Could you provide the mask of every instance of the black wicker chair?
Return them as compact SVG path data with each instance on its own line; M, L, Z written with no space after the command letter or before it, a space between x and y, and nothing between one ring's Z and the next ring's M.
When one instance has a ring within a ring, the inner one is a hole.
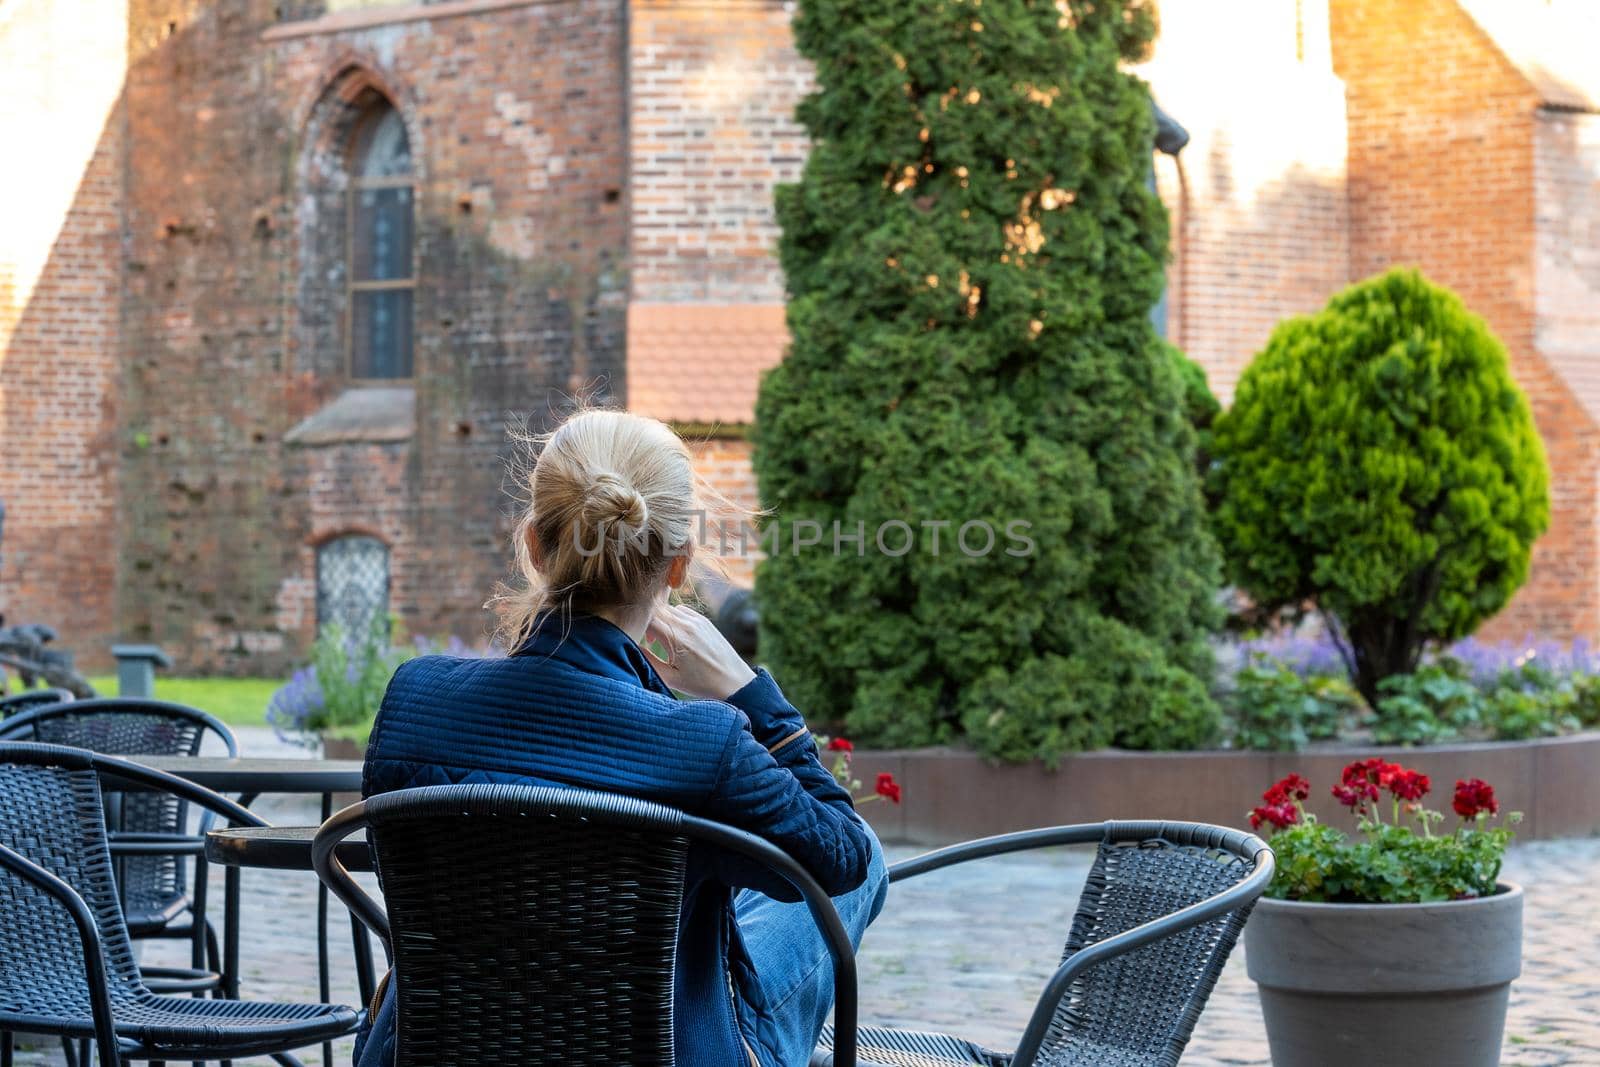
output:
M1062 963L1046 984L1015 1053L996 1052L955 1036L868 1028L858 1031L855 1060L841 1059L827 1030L811 1067L839 1067L850 1062L891 1067L1046 1067L1175 1067L1250 911L1274 875L1273 854L1263 841L1248 833L1194 823L1129 821L1046 828L973 841L899 863L889 870L893 882L983 857L1054 845L1098 843L1099 848L1065 946Z
M68 690L56 688L38 688L19 692L6 696L0 697L0 720L8 719L22 712L38 707L72 701L75 695Z
M192 943L190 968L146 968L145 977L156 992L196 992L222 987L216 930L206 920L206 863L203 852L204 834L213 821L210 813L202 813L197 835L187 832L188 808L181 798L161 793L146 792L112 797L109 806L112 848L125 919L131 938L187 939ZM28 741L69 746L114 756L197 756L208 734L219 739L230 757L237 756L237 740L225 724L203 711L184 705L147 699L109 698L57 703L31 709L0 724L0 741ZM191 892L186 855L194 855L194 880ZM171 843L171 850L160 849L162 840Z
M96 1041L102 1067L138 1060L214 1060L265 1054L286 1065L299 1063L286 1051L346 1034L356 1027L357 1012L338 1005L270 1003L157 995L140 978L118 902L102 803L101 776L176 795L238 825L264 826L263 821L231 801L182 779L110 756L55 745L0 743L0 931L0 1063L11 1064L10 1032L29 1032Z
M778 872L802 893L834 954L839 1064L850 1065L855 1014L855 966L849 938L828 896L792 858L759 837L644 801L586 790L481 785L427 787L383 794L345 809L326 821L315 839L313 857L318 874L347 905L392 946L399 1004L397 1067L436 1067L443 1064L603 1063L645 1067L673 1065L673 995L676 944L686 856L691 842L704 842L748 856ZM388 915L352 880L333 852L339 841L365 825L375 849Z

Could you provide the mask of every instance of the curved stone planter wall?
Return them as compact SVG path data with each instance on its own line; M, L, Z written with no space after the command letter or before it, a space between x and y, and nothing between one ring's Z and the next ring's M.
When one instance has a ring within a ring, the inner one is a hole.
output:
M957 749L856 752L854 772L869 788L879 772L890 771L904 787L904 802L897 806L880 800L863 806L862 813L886 841L935 845L1037 826L1128 818L1167 818L1248 827L1247 813L1264 789L1291 770L1309 776L1315 788L1309 806L1320 818L1344 829L1354 824L1328 793L1343 766L1354 759L1376 755L1417 768L1433 778L1429 806L1448 813L1455 780L1478 776L1495 786L1503 811L1521 810L1525 818L1516 831L1520 841L1600 834L1600 731L1535 741L1431 746L1426 748L1356 747L1322 748L1297 754L1218 751L1178 753L1095 752L1064 758L1053 773L1039 764L999 765Z

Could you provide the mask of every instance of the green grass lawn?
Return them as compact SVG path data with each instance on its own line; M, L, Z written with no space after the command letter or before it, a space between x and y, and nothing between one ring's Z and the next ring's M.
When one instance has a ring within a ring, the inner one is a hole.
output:
M168 678L157 675L154 697L195 707L210 713L231 726L264 726L267 704L273 692L283 684L281 680L261 678ZM100 696L115 696L118 692L116 676L90 677L89 682Z

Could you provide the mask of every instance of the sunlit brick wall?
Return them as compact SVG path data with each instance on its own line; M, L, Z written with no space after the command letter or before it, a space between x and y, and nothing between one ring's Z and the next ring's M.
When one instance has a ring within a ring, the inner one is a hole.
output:
M0 499L7 509L0 546L0 610L9 622L45 622L59 628L62 644L88 666L104 664L114 631L115 524L119 517L116 468L122 441L117 431L118 333L121 275L121 177L125 159L120 100L128 56L126 0L8 0L0 16L0 143L8 146L0 180L4 222L0 226Z
M1535 345L1583 402L1591 418L1600 417L1600 115L1560 110L1540 110L1534 126L1535 270Z
M1551 529L1536 547L1531 580L1485 631L1490 638L1594 636L1600 628L1596 518L1600 440L1594 421L1535 342L1541 275L1536 266L1535 142L1539 97L1453 0L1333 0L1333 61L1349 92L1352 273L1360 278L1398 264L1412 265L1458 293L1470 309L1483 316L1508 349L1514 372L1529 396L1553 471Z
M1226 403L1239 375L1282 318L1314 310L1350 280L1344 86L1334 75L1327 55L1327 9L1309 0L1235 0L1227 18L1218 18L1214 0L1163 0L1160 33L1151 59L1134 70L1149 82L1159 104L1190 133L1191 140L1177 158L1156 157L1157 186L1171 218L1167 337L1206 368L1212 387Z

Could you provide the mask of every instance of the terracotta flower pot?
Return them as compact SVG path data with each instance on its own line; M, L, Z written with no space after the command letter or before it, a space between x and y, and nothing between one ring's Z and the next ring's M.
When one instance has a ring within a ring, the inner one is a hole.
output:
M1520 974L1523 893L1519 886L1502 884L1496 896L1435 904L1325 904L1263 899L1257 905L1245 930L1247 971L1258 986L1274 1067L1349 1067L1354 1064L1418 1067L1498 1067L1510 984Z
M354 760L360 760L364 758L365 752L365 746L357 741L346 738L327 735L323 735L323 755L325 759Z
M323 740L323 758L333 760L363 760L365 756L365 744L346 738L324 735ZM338 811L362 798L357 793L335 793L332 798L332 811Z

